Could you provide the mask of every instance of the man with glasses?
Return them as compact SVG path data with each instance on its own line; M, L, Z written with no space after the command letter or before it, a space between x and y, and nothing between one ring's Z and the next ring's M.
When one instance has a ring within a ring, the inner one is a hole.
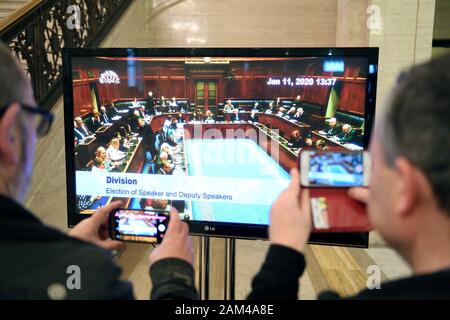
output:
M22 206L31 180L36 140L49 132L54 116L44 109L36 106L30 82L17 61L12 56L8 48L0 42L0 249L3 259L0 265L0 299L133 299L133 292L130 284L120 280L121 269L115 265L109 251L121 248L121 243L110 239L107 230L109 213L123 205L119 202L114 202L96 211L94 215L77 225L68 235L46 226ZM179 220L178 214L174 209L163 243L157 249L153 250L149 258L151 268L150 275L153 281L152 299L175 299L179 298L192 299L197 297L194 285L193 252L187 225ZM49 168L49 179L55 178Z

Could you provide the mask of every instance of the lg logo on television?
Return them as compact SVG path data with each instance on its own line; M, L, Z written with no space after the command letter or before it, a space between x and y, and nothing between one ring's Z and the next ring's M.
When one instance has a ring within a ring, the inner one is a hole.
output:
M205 226L204 229L206 231L215 231L215 227Z

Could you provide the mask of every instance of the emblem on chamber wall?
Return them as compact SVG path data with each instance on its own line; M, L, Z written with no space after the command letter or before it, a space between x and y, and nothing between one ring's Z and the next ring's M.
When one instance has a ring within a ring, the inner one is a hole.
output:
M119 84L120 82L120 80L118 76L114 71L109 70L104 72L100 75L99 82L102 84Z

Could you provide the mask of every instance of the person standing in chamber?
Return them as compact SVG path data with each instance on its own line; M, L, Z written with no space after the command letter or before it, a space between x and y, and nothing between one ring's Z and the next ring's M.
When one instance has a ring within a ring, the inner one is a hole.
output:
M258 112L254 109L250 111L252 112L251 113L249 117L248 121L252 123L258 123L259 121L259 117L256 113Z
M157 150L155 146L156 138L156 137L153 131L150 126L143 119L139 119L138 122L138 134L142 139L143 144L146 151L150 153L149 159L153 159L153 157L157 154Z
M149 115L154 115L156 112L155 108L155 104L154 100L153 93L152 91L149 91L147 95L145 101L146 99L146 110Z
M282 102L280 97L277 97L275 101L274 99L274 105L278 108L282 107Z

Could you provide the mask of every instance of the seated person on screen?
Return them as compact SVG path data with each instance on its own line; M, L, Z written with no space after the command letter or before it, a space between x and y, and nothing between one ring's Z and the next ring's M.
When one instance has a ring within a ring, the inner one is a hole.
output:
M288 146L292 148L301 148L302 146L302 141L303 141L299 130L294 130L291 134L288 141Z
M178 117L176 116L172 116L170 122L170 123L167 129L167 135L170 136L174 135L178 129Z
M273 102L270 102L267 109L266 109L265 113L268 114L276 114L276 108L273 104Z
M366 289L347 299L450 299L450 152L450 128L448 121L450 117L450 55L443 55L424 64L415 66L400 76L382 113L378 115L370 144L370 151L373 163L370 184L370 188L351 188L348 195L367 204L367 212L372 224L385 240L411 267L413 274L404 278L382 283L379 287ZM305 269L304 251L312 229L309 190L300 190L300 180L298 170L291 171L292 180L290 186L280 195L271 208L269 230L271 245L262 268L253 280L249 298L262 300L279 299L297 299L299 280ZM319 299L340 299L339 295L333 292L319 293Z
M139 110L139 117L142 118L148 118L148 115L146 113L145 106L143 106L141 105L138 110Z
M77 140L77 143L83 143L84 141L89 135L86 135L78 126L77 122L75 120L74 123L74 136Z
M207 110L205 114L205 118L204 122L209 123L214 123L215 121L213 114L210 110Z
M309 137L305 137L307 138L303 139L303 147L312 147L313 145L313 140Z
M139 130L139 128L138 123L140 119L143 119L140 114L139 110L134 110L132 115L130 116L129 123L131 130L133 133L137 133Z
M126 157L124 156L126 155L124 152L120 151L120 140L117 138L113 138L111 141L109 146L107 150L106 151L107 158L111 159L111 161L117 161L121 160Z
M286 118L290 120L293 120L296 113L296 109L295 107L291 107L286 113L284 116Z
M237 109L234 109L233 113L232 113L230 118L231 122L240 122L241 120L239 114L239 109L235 108Z
M178 104L175 97L172 97L172 99L169 104L170 112L176 112L178 109Z
M331 118L326 121L327 123L324 127L319 133L321 133L327 136L328 137L334 136L340 133L341 129L341 128L337 123L337 119L335 118Z
M296 99L293 102L293 106L297 108L297 109L303 106L303 104L301 100L301 95L297 95Z
M277 112L276 114L281 117L284 117L286 112L286 107L285 109L282 105L281 107L279 107Z
M138 101L136 97L135 97L132 103L131 108L135 109L139 109L141 106L140 102Z
M184 121L183 113L180 111L177 116L178 122L179 123L186 123L185 119Z
M101 122L103 125L112 123L111 122L111 120L107 113L106 108L105 106L101 106L100 111L100 116Z
M105 167L106 171L113 171L119 163L112 162L110 158L108 158L106 151L107 150L103 147L98 147L95 153L95 158L99 158L102 159L103 163L103 164Z
M336 136L339 138L340 143L345 143L350 142L355 138L356 134L356 130L354 130L349 124L345 124L342 126L342 130L341 133Z
M252 109L249 117L248 120L250 123L258 123L259 121L259 115L258 117L257 112L254 108L253 111Z
M226 113L232 113L234 110L235 109L231 101L232 100L227 100L225 106L224 104L223 112Z
M94 133L102 126L100 120L100 116L98 112L94 112L91 116L86 122L86 125L90 132L94 132Z
M318 140L317 140L315 144L316 148L322 151L326 151L329 150L328 146L327 146L325 141L326 140L320 139Z
M156 173L159 174L168 175L172 175L174 169L174 165L167 161L163 161L159 169Z
M294 120L298 122L303 122L304 115L304 111L302 107L298 107L300 108L297 108L295 113L293 117L293 121Z
M80 132L86 137L94 135L92 133L83 121L81 117L76 117L74 120L76 124L76 130Z
M163 124L162 130L166 135L168 131L170 126L172 123L172 117L170 114L165 120Z
M48 133L52 123L51 118L43 108L42 113L34 115L24 112L20 106L25 105L37 108L30 81L20 64L12 54L10 48L0 42L0 105L4 114L0 118L0 129L4 134L0 135L0 228L1 232L0 251L8 254L8 263L0 263L0 299L21 300L25 299L40 300L60 299L69 300L103 300L134 299L132 284L121 279L122 270L114 261L111 251L123 249L123 243L111 240L107 231L109 213L125 205L117 200L95 211L92 217L85 219L74 227L68 234L64 231L48 226L35 215L23 206L30 184L37 137L43 136ZM192 241L188 235L188 225L180 221L177 211L173 210L166 234L161 245L150 253L149 260L149 275L153 281L151 299L194 299L198 296L194 285L193 250ZM81 272L81 290L67 290L68 266L77 266ZM36 118L42 121L39 130L35 125ZM59 285L59 290L53 290L55 284ZM48 197L60 196L48 194Z
M159 101L159 107L161 112L168 112L168 103L165 98L166 97L162 96L161 97Z
M108 118L111 119L114 117L120 116L119 110L115 107L114 102L111 102L111 107L110 105L107 109L105 106L105 108L107 112Z
M95 173L96 172L105 172L106 170L106 168L103 159L99 157L95 157L93 163L92 169L91 171Z

